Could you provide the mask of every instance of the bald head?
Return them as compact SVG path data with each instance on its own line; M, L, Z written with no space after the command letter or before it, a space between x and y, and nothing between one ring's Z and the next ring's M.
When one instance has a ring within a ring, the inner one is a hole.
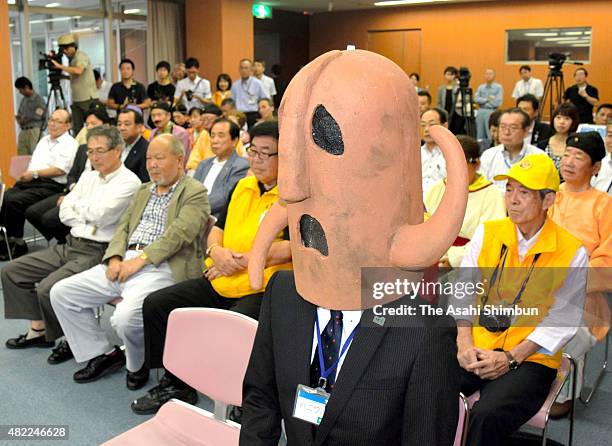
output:
M70 129L71 125L71 116L65 109L59 109L54 111L49 119L48 124L49 135L54 139L56 139L62 135Z
M184 149L182 143L179 138L171 134L163 134L155 137L150 143L147 151L146 162L148 172L152 181L156 183L158 187L163 190L168 188L177 181L184 173L183 161L184 157Z

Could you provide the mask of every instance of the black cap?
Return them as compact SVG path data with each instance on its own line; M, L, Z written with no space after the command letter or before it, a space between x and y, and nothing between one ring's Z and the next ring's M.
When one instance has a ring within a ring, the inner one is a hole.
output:
M213 114L217 116L222 116L222 111L218 106L214 104L208 103L203 108L202 114Z
M151 107L151 111L154 109L160 109L170 113L172 110L171 106L167 102L161 101L157 101L152 103Z
M603 140L598 132L594 131L588 131L590 132L578 133L573 133L569 135L566 141L566 146L580 149L589 155L593 164L603 159L606 154L605 146Z

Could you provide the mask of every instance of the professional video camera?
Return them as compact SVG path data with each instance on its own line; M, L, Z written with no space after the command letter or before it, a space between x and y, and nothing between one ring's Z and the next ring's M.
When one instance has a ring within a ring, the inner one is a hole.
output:
M467 67L460 67L458 76L460 88L467 88L469 87L469 83L471 79L471 73Z
M60 64L62 63L62 51L57 51L52 50L48 53L39 52L42 57L39 60L39 70L47 70L49 71L48 75L50 84L53 86L59 86L61 78L61 70L57 69L53 63L55 61Z
M557 74L562 72L562 67L567 59L566 55L562 53L549 53L549 68L551 72Z

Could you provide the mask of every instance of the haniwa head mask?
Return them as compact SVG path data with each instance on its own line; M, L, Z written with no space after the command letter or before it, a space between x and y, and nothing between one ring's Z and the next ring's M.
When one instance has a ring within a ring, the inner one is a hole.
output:
M465 213L468 185L465 157L459 144L452 134L442 127L431 128L431 134L445 156L448 172L447 191L437 211L427 222L423 223L417 94L407 75L391 61L375 53L359 50L330 51L305 66L293 79L286 90L279 112L280 129L279 152L279 189L281 201L272 208L262 223L255 242L249 264L252 287L258 290L267 252L278 231L289 225L296 288L302 297L315 305L331 309L354 310L361 308L361 267L423 268L435 264L457 236Z

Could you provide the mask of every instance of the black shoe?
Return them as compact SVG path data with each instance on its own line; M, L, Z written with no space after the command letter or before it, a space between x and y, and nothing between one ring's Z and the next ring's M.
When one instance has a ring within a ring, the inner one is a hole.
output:
M74 356L67 341L63 340L58 344L56 348L53 349L51 354L46 361L50 364L59 364L69 360L73 358Z
M126 385L129 390L138 390L142 388L148 382L149 376L149 370L144 364L141 369L136 372L127 371L126 380Z
M197 393L194 389L179 381L167 379L165 375L158 386L152 388L143 396L133 401L130 408L137 414L151 414L155 413L168 401L173 398L178 399L193 405L197 403L198 399Z
M228 418L232 421L237 422L235 423L241 424L241 420L243 412L242 413L242 408L237 406L233 406L232 409L229 414Z
M78 383L85 383L92 382L106 375L121 369L126 364L125 354L121 351L119 347L116 346L113 352L109 354L103 354L91 359L88 363L86 367L74 373L73 380Z
M54 347L55 343L53 342L46 341L44 335L29 339L27 339L27 333L16 338L12 338L7 340L5 344L7 348L12 349L21 349L33 347L46 348Z
M28 247L26 243L15 243L12 248L12 255L13 259L15 259L24 255L28 254Z

